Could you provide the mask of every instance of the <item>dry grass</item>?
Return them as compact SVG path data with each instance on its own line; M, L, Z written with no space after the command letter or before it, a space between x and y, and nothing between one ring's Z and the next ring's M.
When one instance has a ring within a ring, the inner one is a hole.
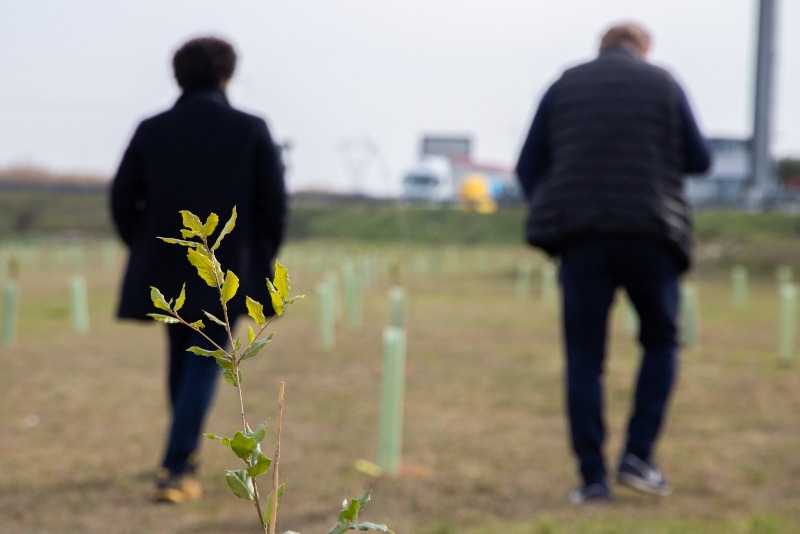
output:
M281 472L288 488L279 513L278 531L327 532L343 500L371 488L374 498L362 518L388 524L399 533L746 532L797 532L800 515L800 377L795 364L780 366L777 358L779 309L774 279L755 279L746 311L732 307L727 274L705 270L696 278L701 298L701 344L684 351L680 382L659 456L677 491L661 502L619 489L616 504L602 508L567 506L564 496L577 483L563 418L560 336L556 305L540 300L535 278L531 295L521 298L516 291L516 264L522 258L541 260L527 251L513 248L437 251L370 250L379 261L379 275L365 294L365 326L352 331L344 320L338 325L335 351L325 352L319 342L314 285L348 253L360 259L365 250L334 251L320 247L288 247L285 257L295 292L308 294L274 325L277 336L264 354L245 369L247 409L251 419L274 419L279 381L286 383ZM46 254L22 266L19 331L15 345L0 349L0 474L0 531L7 533L235 533L259 531L251 505L230 495L221 471L239 466L231 453L213 442L204 443L202 479L207 494L202 502L175 508L150 504L151 477L161 452L166 416L163 386L164 340L159 325L119 323L112 316L120 267L95 258L80 267ZM353 468L357 459L377 459L381 363L381 333L388 319L387 293L396 261L408 293L409 317L403 466L401 476L373 478ZM621 313L615 313L607 377L609 460L613 466L621 439L638 352ZM68 284L73 271L86 275L90 289L91 331L80 336L71 330ZM238 422L234 391L222 381L207 430L219 434L233 434Z

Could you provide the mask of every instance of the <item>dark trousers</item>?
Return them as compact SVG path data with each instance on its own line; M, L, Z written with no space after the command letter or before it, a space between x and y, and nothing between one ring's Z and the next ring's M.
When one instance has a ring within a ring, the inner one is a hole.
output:
M669 398L677 372L678 357L677 328L681 272L670 250L663 243L637 238L611 237L583 241L567 246L561 255L560 276L563 298L563 323L566 351L566 394L573 450L578 458L581 475L585 484L605 482L606 470L602 449L605 435L603 415L603 396L602 377L607 344L607 326L610 308L617 288L624 288L638 315L640 324L639 339L643 353L636 383L624 452L630 452L643 459L649 459L664 421Z
M196 346L213 351L213 346L203 337L185 325L167 325L169 357L167 382L171 412L171 422L162 466L174 474L194 471L196 464L195 454L198 448L203 425L211 405L221 369L214 358L195 355L186 351L189 347ZM228 348L229 342L225 329L209 325L204 332L223 348Z

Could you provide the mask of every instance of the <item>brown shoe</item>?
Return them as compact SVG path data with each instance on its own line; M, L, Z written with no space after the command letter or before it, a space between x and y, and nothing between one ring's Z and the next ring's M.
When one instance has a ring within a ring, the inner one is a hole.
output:
M163 471L157 476L156 490L153 496L153 501L157 502L177 504L200 499L202 496L202 488L192 473L188 473L174 474L167 471Z

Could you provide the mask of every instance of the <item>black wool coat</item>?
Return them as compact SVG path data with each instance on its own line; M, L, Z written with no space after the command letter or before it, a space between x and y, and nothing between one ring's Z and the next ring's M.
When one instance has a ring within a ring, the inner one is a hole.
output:
M236 298L227 304L232 315L246 313L245 294L264 304L266 314L271 308L265 278L272 277L273 262L284 237L287 214L287 201L280 155L264 120L231 107L222 91L215 89L202 89L183 94L171 109L142 121L137 128L125 152L111 187L110 202L113 221L120 237L129 248L129 258L122 285L117 313L119 317L147 320L146 313L162 313L154 307L150 298L150 286L156 286L168 300L179 295L182 285L186 282L186 302L180 313L188 322L203 318L202 309L222 318L218 292L204 283L187 260L187 247L163 243L157 236L181 238L182 219L179 210L189 210L205 221L212 211L220 217L217 234L230 217L235 205L238 214L234 231L225 237L216 252L223 269L233 271L240 278L240 288Z

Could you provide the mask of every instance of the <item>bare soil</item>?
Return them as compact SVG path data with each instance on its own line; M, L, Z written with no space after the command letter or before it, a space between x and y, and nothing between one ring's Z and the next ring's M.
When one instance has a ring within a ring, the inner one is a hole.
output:
M774 277L752 278L746 308L733 306L728 272L701 269L692 279L700 293L700 342L683 351L680 381L658 456L676 491L669 499L655 500L618 488L616 503L601 511L567 505L565 497L578 481L567 441L563 407L561 338L557 304L541 297L540 257L522 248L340 250L329 246L289 246L283 255L296 294L307 294L274 324L275 338L263 354L244 368L246 409L250 421L275 420L279 383L286 382L280 473L288 489L279 509L278 532L327 533L344 499L372 490L372 500L361 519L387 524L399 533L504 532L511 525L531 525L524 532L566 532L596 514L601 525L629 524L629 530L602 530L606 532L649 532L647 526L682 518L702 521L706 532L727 532L730 525L751 525L756 518L775 518L776 532L793 532L800 515L800 376L795 360L782 365L778 358L780 305ZM107 251L94 250L77 260L48 251L28 256L19 268L20 305L16 341L0 351L0 533L238 533L259 531L252 505L233 496L225 485L223 470L241 467L229 450L209 441L203 444L201 478L206 494L202 501L177 507L151 504L152 476L162 451L167 412L164 388L164 336L159 324L122 323L113 318L121 256L110 262ZM376 461L380 413L382 332L389 319L388 291L398 279L406 290L408 306L404 438L400 475L372 476L356 469L357 460ZM360 269L364 258L375 260L375 277L364 275L364 326L351 328L344 313L337 325L335 349L327 351L320 345L316 286L350 257ZM609 466L614 467L622 439L639 353L620 305L615 309L606 378ZM221 381L206 431L230 436L240 427L235 390ZM90 331L76 334L71 323L69 281L76 274L87 277L90 299ZM522 259L536 263L529 293L521 294L516 268Z

